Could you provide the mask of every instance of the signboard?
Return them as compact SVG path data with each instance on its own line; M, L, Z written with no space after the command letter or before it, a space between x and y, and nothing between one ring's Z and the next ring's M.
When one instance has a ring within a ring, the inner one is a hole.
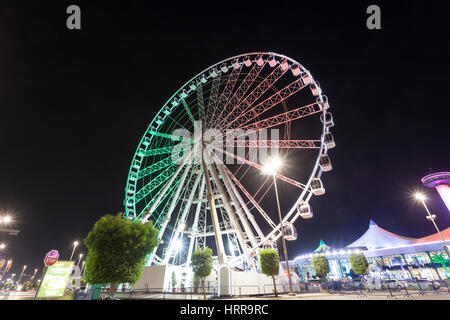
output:
M63 296L70 276L72 272L74 263L73 261L58 261L48 268L44 277L41 283L37 296L37 298L52 297L58 297Z
M59 256L59 252L56 250L50 250L46 255L44 259L44 263L47 267L51 266L58 261Z

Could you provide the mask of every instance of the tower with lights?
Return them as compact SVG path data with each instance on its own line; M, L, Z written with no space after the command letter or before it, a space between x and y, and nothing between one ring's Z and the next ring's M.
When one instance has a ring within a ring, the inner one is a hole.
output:
M422 182L424 186L436 189L440 195L447 207L450 213L450 172L439 172L430 174L422 178Z

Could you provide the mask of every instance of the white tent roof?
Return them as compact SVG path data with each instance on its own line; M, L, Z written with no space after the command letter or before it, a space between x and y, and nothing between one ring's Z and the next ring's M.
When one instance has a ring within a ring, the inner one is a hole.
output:
M400 236L385 230L381 228L372 220L370 220L369 229L358 239L354 242L347 246L351 248L358 247L365 247L370 250L371 249L386 248L399 246L411 244L417 239Z

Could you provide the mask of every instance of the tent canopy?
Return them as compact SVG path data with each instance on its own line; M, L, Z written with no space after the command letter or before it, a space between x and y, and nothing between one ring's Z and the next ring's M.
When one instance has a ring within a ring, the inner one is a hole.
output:
M321 240L320 241L319 246L313 251L316 253L318 253L328 251L334 249L323 242L325 241Z
M365 247L368 249L386 248L399 246L404 245L413 244L416 239L402 236L392 233L384 229L379 227L373 220L370 220L369 227L367 231L358 239L346 247L352 248L359 247Z

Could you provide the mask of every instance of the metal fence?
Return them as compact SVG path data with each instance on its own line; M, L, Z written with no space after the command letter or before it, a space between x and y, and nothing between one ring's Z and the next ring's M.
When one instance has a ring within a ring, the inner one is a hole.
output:
M391 282L384 282L376 284L358 281L349 282L337 281L328 282L329 292L342 295L351 294L365 297L370 296L382 296L388 298L393 298L419 296L430 295L449 294L450 290L448 281L443 280L423 281L415 279L408 280Z
M201 286L195 287L190 287L178 288L170 290L166 288L149 288L147 285L140 289L126 290L116 290L115 297L122 299L203 299L204 295L205 295L207 299L214 299L219 298L219 287L215 284L210 284L205 287L205 294L203 292L203 288ZM229 286L230 290L230 297L270 296L274 296L274 288L272 284L267 284L262 286L256 285L237 285ZM315 293L320 292L320 285L316 283L312 284L304 283L296 283L292 285L294 292L298 294L307 293ZM277 284L277 294L286 294L290 292L289 284ZM103 289L102 292L103 297L107 297L107 289Z

